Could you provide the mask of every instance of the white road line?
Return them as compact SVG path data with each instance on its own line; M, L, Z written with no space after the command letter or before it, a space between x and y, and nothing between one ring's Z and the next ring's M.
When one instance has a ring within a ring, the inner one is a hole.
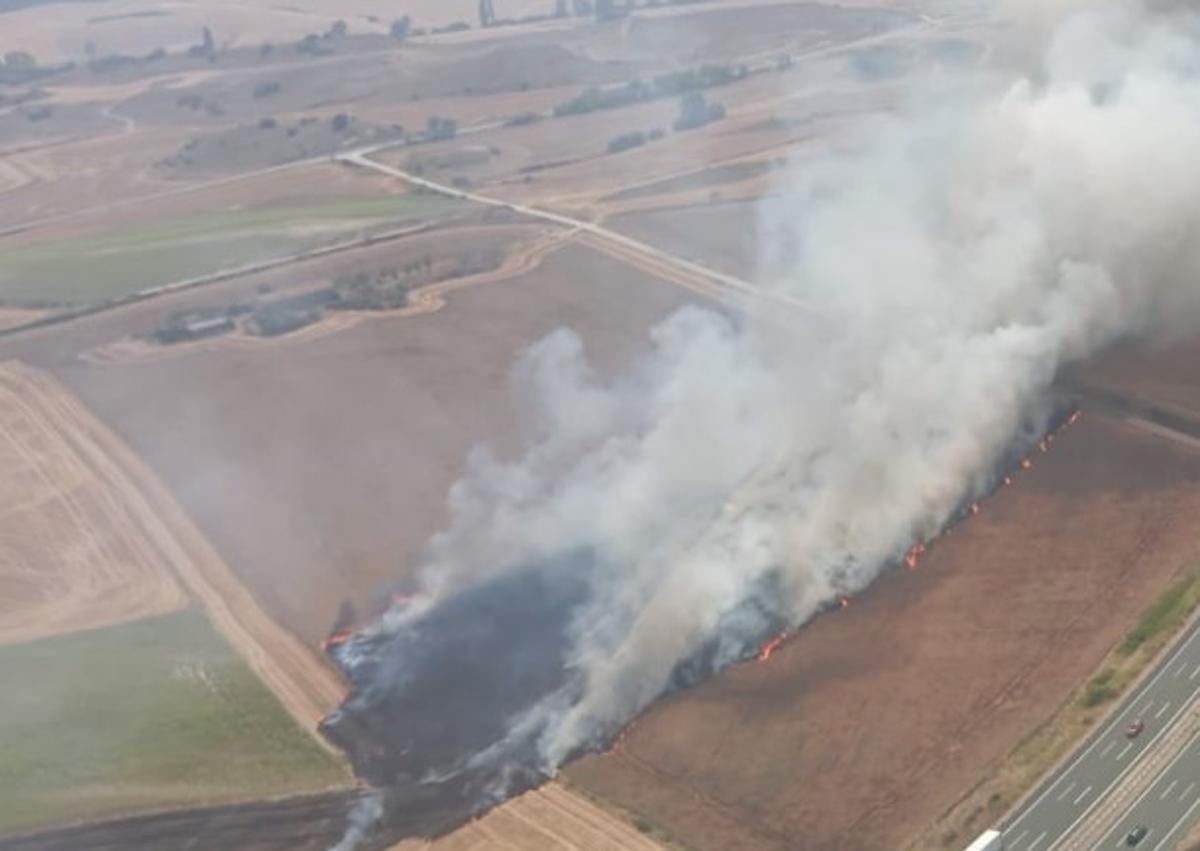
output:
M1200 665L1197 665L1190 675L1188 680L1195 680L1200 673Z
M1058 777L1048 784L1036 798L1027 805L1007 829L1013 830L1026 818L1037 809L1040 804L1076 766L1090 754L1122 721L1121 713L1114 713L1108 726L1104 732L1097 734L1090 744L1075 756ZM1195 629L1175 650L1170 658L1150 679L1141 689L1142 694L1151 690L1162 676L1169 670L1169 666L1176 663L1180 657L1197 637L1200 637L1200 629ZM1117 782L1118 777L1112 781L1108 788ZM1098 798L1107 792L1106 788Z
M1159 851L1171 838L1174 833L1183 825L1187 823L1196 807L1200 805L1200 797L1188 809L1184 814L1164 836L1162 840L1156 845L1152 851Z
M1057 798L1056 800L1061 801L1065 799L1066 797L1076 785L1076 781L1072 781L1063 791Z
M1169 708L1171 706L1171 702L1167 701L1163 706L1154 716L1155 720L1159 719Z
M1184 746L1157 774L1159 780L1152 783L1143 790L1125 810L1126 813L1134 813L1143 801L1155 787L1160 780L1171 774L1174 768L1182 758L1189 755L1192 748L1200 738L1200 732L1197 732L1186 742ZM1173 723L1187 708L1186 704L1171 719ZM1189 813L1200 802L1199 798L1188 811ZM1112 829L1117 831L1117 826Z
M1178 781L1173 779L1171 782L1160 796L1160 800L1164 800L1167 798L1177 785Z
M1107 757L1108 755L1117 744L1117 740L1113 740L1102 750L1101 755L1100 753L1101 758Z
M1012 851L1016 851L1017 848L1023 840L1029 833L1028 829L1024 830L1009 844L1006 847Z
M1182 801L1187 799L1195 788L1197 783L1193 782L1188 785L1184 791L1180 796L1179 800Z
M1181 662L1177 668L1173 676L1177 678L1181 676L1186 669L1186 662Z
M1132 747L1134 743L1131 741L1126 743L1125 747L1119 753L1116 758L1117 762L1121 761Z
M1090 785L1083 790L1077 798L1073 801L1073 805L1078 806L1087 796L1092 790L1094 786Z
M1154 700L1150 700L1152 701L1147 702L1144 707L1140 710L1139 715L1145 715L1154 704Z
M1045 838L1047 834L1047 831L1043 831L1030 845L1028 851L1036 851L1037 848Z

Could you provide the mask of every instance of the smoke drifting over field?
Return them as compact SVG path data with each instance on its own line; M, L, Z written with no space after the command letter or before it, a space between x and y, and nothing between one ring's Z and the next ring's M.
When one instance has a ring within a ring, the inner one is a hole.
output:
M713 310L685 308L652 331L652 351L628 373L608 380L591 367L578 337L566 328L535 345L514 368L517 403L527 416L528 446L513 460L479 448L450 496L453 522L430 543L416 600L346 647L341 657L356 687L345 712L356 719L397 709L374 735L409 757L403 782L420 785L484 771L465 799L476 803L497 800L582 749L600 746L663 692L746 657L779 628L799 626L830 602L864 587L915 543L932 538L964 504L987 490L1003 454L1045 427L1048 387L1060 368L1122 337L1192 333L1200 316L1200 37L1195 19L1178 12L1150 14L1136 3L1067 4L1061 19L1038 30L1045 46L1035 73L1002 87L993 80L889 126L866 149L796 164L769 208L763 257L790 257L790 272L759 283L812 306L808 314L763 301L765 319L734 321ZM406 733L418 713L414 690L441 706L458 700L471 711L442 711L433 727ZM471 672L471 655L481 653L497 677L453 684L435 671ZM440 741L436 754L416 745Z

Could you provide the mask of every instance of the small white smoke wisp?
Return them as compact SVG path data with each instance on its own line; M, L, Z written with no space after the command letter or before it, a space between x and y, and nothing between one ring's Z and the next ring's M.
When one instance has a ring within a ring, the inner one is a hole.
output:
M384 815L383 795L378 790L372 790L354 803L349 812L347 828L343 837L336 845L331 847L328 851L354 851L369 835L372 830Z

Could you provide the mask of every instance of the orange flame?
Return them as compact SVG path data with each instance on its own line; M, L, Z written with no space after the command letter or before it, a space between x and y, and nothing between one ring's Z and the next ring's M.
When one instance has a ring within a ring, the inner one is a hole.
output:
M1070 417L1067 422L1067 425L1073 425L1080 419L1082 415L1082 411L1076 410Z
M346 632L338 632L330 636L321 642L321 649L326 652L332 647L345 643L350 637L350 633Z
M781 633L771 639L761 647L757 656L757 661L764 662L769 660L776 650L783 644L786 639L786 633Z
M1031 460L1027 458L1023 459L1022 460L1020 465L1023 470L1027 470L1031 469L1033 465Z
M926 553L927 548L924 543L917 543L909 549L904 558L906 565L911 569L916 569L922 556Z
M978 514L980 510L980 506L978 502L976 502L971 504L969 510L971 515L973 516Z
M841 597L840 602L841 608L846 609L849 605L849 598L845 597Z

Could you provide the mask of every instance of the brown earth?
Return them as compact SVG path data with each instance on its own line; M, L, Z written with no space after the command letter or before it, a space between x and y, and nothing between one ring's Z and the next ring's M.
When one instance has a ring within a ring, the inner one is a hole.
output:
M981 514L937 543L917 571L896 571L880 579L845 610L817 619L765 663L742 665L652 709L632 729L621 748L608 756L587 758L569 769L569 777L585 789L650 818L699 851L762 851L793 848L802 836L805 848L880 851L897 848L952 803L1070 694L1173 573L1197 557L1196 531L1200 521L1200 455L1194 447L1090 412L1011 486L986 501Z
M525 851L662 851L664 846L630 824L559 784L551 783L510 802L451 834L432 842L408 840L395 846L389 851Z
M1176 415L1200 421L1200 342L1190 342L1167 347L1150 348L1138 346L1125 347L1093 361L1075 371L1071 380L1084 388L1114 394L1138 402L1158 407Z
M14 362L0 363L0 468L4 469L0 498L0 645L114 624L184 608L188 600L163 552L153 546L132 518L134 511L125 481L87 459L86 413L46 376Z

